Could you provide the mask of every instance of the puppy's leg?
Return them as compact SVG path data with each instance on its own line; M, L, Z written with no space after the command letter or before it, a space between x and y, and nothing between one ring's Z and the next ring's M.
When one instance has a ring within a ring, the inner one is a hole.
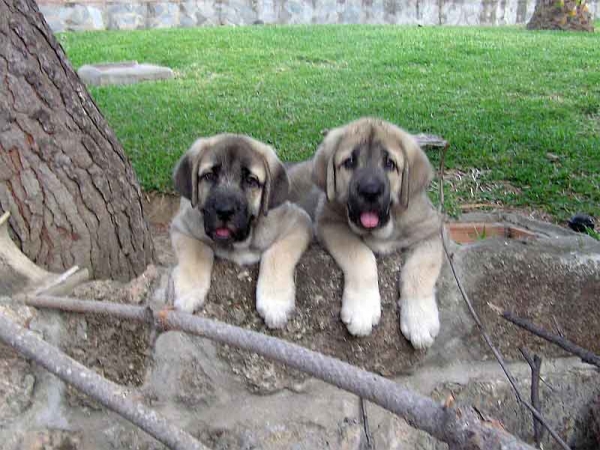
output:
M214 255L212 249L200 241L176 231L172 231L171 236L173 247L177 256L178 263L174 270L173 275L175 298L174 304L175 308L183 312L192 313L202 305L208 292L210 286L212 266L214 259Z
M309 216L299 209L297 219L290 232L282 234L262 255L256 293L256 308L269 328L280 328L284 327L295 306L295 292L294 271L297 263L310 242L312 237L312 226Z
M344 288L342 302L341 318L352 335L359 336L365 336L370 334L374 325L378 324L381 314L380 298L376 260L372 251L350 230L346 224L334 223L323 223L319 228L319 235L323 243L344 273Z
M402 334L418 349L422 349L430 347L438 333L440 326L438 310L435 295L435 285L441 270L443 251L442 241L438 235L418 243L410 250L401 272L400 295L400 320Z

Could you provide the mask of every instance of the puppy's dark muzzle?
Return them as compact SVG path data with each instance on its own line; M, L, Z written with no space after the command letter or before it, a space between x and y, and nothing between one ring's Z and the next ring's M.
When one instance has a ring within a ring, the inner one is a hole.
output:
M385 225L389 221L390 194L389 183L386 178L370 171L356 174L355 179L351 181L350 188L350 193L348 201L348 212L350 220L355 224L364 229L376 229Z
M357 183L357 194L361 197L364 202L369 203L375 203L379 201L385 190L385 186L383 182L375 178L371 178L366 180L362 182Z
M243 241L249 235L252 217L250 216L247 201L244 195L239 191L227 189L217 189L210 194L203 208L204 226L206 234L216 242L227 243Z
M236 205L235 199L231 198L225 198L220 202L215 202L214 208L217 218L223 222L229 221L239 209L239 205Z

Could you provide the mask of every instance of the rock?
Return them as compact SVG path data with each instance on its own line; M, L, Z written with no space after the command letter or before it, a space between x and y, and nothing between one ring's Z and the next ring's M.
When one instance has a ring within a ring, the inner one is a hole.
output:
M135 61L131 62L115 63L89 65L84 65L79 68L77 73L85 84L90 85L99 86L117 84L132 84L144 81L153 81L173 78L174 74L170 68L149 64L139 64Z
M179 12L180 8L178 4L165 2L163 3L149 3L148 5L147 28L168 28L176 26L179 24Z
M30 363L18 355L11 347L1 344L0 346L0 428L5 426L16 420L26 412L32 404L32 400L36 378ZM0 298L0 314L4 315L20 325L25 327L33 318L35 313L33 309L20 305L10 305L8 298Z
M145 27L147 14L147 4L123 3L108 3L107 6L106 13L108 17L108 29L127 30L131 30Z
M589 215L581 213L578 213L569 219L568 224L569 228L577 232L581 233L585 233L589 230L593 231L595 227L595 223L594 218Z
M228 402L237 391L243 390L243 386L235 381L225 365L218 360L215 344L208 340L178 332L168 332L160 335L156 341L153 356L153 366L144 389L145 396L155 402L165 403L171 401L189 408L205 407L217 403Z
M597 445L600 446L600 394L592 403L590 407L590 418L592 435L595 440Z
M42 430L32 431L24 433L20 433L14 436L7 442L5 442L5 450L80 450L82 443L79 433L75 433L59 430L46 429Z

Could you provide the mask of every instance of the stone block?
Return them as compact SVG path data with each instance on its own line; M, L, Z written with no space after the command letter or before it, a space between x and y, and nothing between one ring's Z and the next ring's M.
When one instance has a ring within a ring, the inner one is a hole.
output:
M170 68L158 66L150 64L139 64L134 61L132 62L110 64L84 65L78 70L78 74L85 84L98 86L116 84L133 84L142 81L151 81L169 79L174 76L173 72Z
M107 9L108 23L107 29L124 30L130 30L143 28L146 26L147 12L147 4L137 4L115 3L109 5Z
M105 29L105 25L103 15L100 8L92 5L84 5L74 4L62 7L59 13L59 20L62 22L64 30L74 31L97 30Z
M169 28L178 26L180 18L179 15L180 8L177 3L162 2L160 3L149 3L147 11L147 20L146 24L147 28Z

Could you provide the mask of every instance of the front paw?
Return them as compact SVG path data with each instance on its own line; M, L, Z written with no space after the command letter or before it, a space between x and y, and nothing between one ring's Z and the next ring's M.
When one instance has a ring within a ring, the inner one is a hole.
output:
M259 314L264 320L267 326L272 329L283 328L286 324L294 309L295 305L295 287L293 279L279 284L259 279L256 295L256 307Z
M371 333L373 326L378 325L381 315L381 307L380 296L378 288L357 290L345 288L342 302L341 319L346 325L349 332L355 336L366 336Z
M179 267L176 267L173 273L174 301L174 308L179 311L192 314L203 305L207 292L207 288L200 285L197 281L187 277Z
M431 346L439 332L440 326L438 309L436 303L435 296L418 299L401 299L400 304L400 324L402 333L412 344L415 349L425 349Z

